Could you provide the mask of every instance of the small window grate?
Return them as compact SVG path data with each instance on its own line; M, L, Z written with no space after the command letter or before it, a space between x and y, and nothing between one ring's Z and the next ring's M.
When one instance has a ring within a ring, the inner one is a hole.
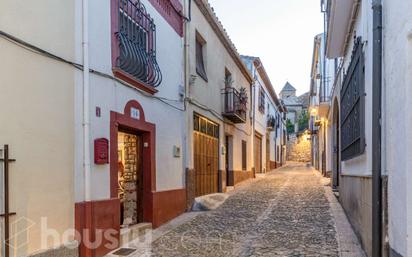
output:
M120 248L120 249L112 253L113 255L122 256L128 256L135 252L136 250L137 249L127 248Z

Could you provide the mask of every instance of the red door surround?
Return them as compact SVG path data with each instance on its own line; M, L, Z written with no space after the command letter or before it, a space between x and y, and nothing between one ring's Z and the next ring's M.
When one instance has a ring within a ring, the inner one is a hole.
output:
M143 145L142 155L143 187L143 218L145 222L153 222L153 192L156 191L155 154L155 137L156 129L154 124L145 121L145 115L142 107L136 100L131 100L126 105L124 109L124 115L113 111L110 114L110 188L111 198L118 198L118 188L118 134L119 128L142 135ZM132 108L135 113L134 115L138 114L139 117L132 118Z
M111 229L120 232L120 202L118 198L118 133L119 129L136 133L142 136L143 144L143 162L142 166L143 174L143 216L144 222L151 222L155 228L186 211L186 188L159 192L156 192L156 144L155 140L156 136L156 128L155 124L146 122L143 108L137 101L131 100L126 105L124 109L124 114L112 111L110 114L110 199L101 201L81 202L75 204L75 229L81 233L83 239L87 240L96 238L97 231L101 230L105 231ZM101 257L118 247L118 243L108 248L102 245L95 249L88 249L82 243L79 252L81 257ZM119 238L119 232L114 236Z

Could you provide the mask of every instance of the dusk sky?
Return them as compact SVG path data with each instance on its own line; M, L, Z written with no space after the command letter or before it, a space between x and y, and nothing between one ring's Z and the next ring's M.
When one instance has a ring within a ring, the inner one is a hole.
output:
M237 48L240 54L260 57L278 94L284 84L288 81L298 90L299 95L309 90L311 61L312 57L314 36L323 32L323 17L320 11L320 0L257 0L253 1L247 0L209 0Z

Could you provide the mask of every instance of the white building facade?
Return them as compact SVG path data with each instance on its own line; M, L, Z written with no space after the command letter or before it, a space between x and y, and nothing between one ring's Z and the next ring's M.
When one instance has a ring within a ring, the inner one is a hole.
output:
M309 126L312 136L312 165L321 172L324 176L333 177L334 182L337 177L337 169L332 168L332 161L334 157L333 147L336 143L332 142L333 138L333 122L329 122L333 118L330 111L332 103L332 96L334 89L334 78L337 67L337 61L334 59L329 59L325 57L326 39L325 34L320 34L314 37L314 43L311 72L309 111L310 117Z
M279 99L275 91L267 73L259 57L241 56L254 78L254 85L252 91L253 102L252 117L255 131L254 140L255 151L254 156L256 165L255 166L256 173L265 173L282 166L285 162L286 154L286 109L283 104Z
M412 244L410 238L412 232L410 211L412 204L408 184L410 180L409 171L410 158L408 130L409 120L407 111L410 105L410 77L411 29L411 22L410 14L412 5L406 1L330 1L325 7L328 16L327 57L331 59L338 58L339 64L336 74L336 82L332 92L332 104L329 113L329 120L332 124L332 146L339 155L332 159L332 166L338 167L339 176L332 182L339 190L340 200L365 249L368 256L412 256ZM347 133L349 128L353 133Z
M190 207L195 197L218 192L226 192L227 187L232 187L244 180L254 177L253 142L253 129L250 117L252 76L242 61L239 55L208 2L203 0L194 0L191 11L191 18L186 35L187 44L190 45L187 58L188 83L186 89L187 108L186 115L187 132L185 137L186 143L186 184L188 195L188 207Z
M2 102L9 124L2 126L0 143L9 145L10 157L17 160L10 168L8 200L8 227L18 223L26 233L10 230L8 243L1 246L2 256L34 256L49 251L56 256L102 256L123 243L121 236L130 232L135 224L146 223L156 227L186 211L185 167L183 154L185 125L184 91L185 75L184 71L183 2L146 0L138 1L86 1L27 3L23 5L14 1L2 1L1 6L1 53L7 61L2 62ZM87 241L100 236L109 231L111 236L95 247L86 246ZM52 229L59 238L48 235L44 228ZM82 241L78 253L74 240ZM0 169L3 189L5 171ZM7 193L1 193L3 201ZM26 71L24 77L20 71Z
M90 87L89 110L90 124L89 145L94 146L89 153L94 157L90 169L90 178L84 176L83 151L76 151L75 160L75 173L76 229L80 231L90 231L92 238L96 227L103 231L113 229L122 234L138 223L150 223L156 227L184 212L186 208L186 200L184 159L182 155L184 123L184 100L182 95L184 86L184 58L183 19L181 15L183 4L179 1L155 1L151 0L133 1L89 1L88 23L90 68L99 72L92 72L89 79ZM76 90L76 114L82 113L82 91ZM77 30L76 52L78 57L82 56L81 31ZM82 131L82 116L75 116L75 132ZM110 249L101 249L80 249L99 256ZM108 142L108 160L99 160L100 156L105 150L104 141ZM82 133L76 133L76 145L84 145ZM77 12L81 13L81 6L77 6ZM87 224L91 217L95 222ZM102 77L101 73L111 75ZM75 89L81 89L81 83Z

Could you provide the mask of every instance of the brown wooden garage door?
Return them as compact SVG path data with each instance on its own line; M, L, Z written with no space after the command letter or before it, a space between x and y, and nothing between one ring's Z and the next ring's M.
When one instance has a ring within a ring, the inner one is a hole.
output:
M254 148L255 154L255 169L256 173L262 173L262 138L260 135L256 134L255 139L255 150Z
M195 197L218 192L218 175L219 153L219 126L215 123L198 115L194 115L194 133L193 137L194 141L194 157L195 179Z

